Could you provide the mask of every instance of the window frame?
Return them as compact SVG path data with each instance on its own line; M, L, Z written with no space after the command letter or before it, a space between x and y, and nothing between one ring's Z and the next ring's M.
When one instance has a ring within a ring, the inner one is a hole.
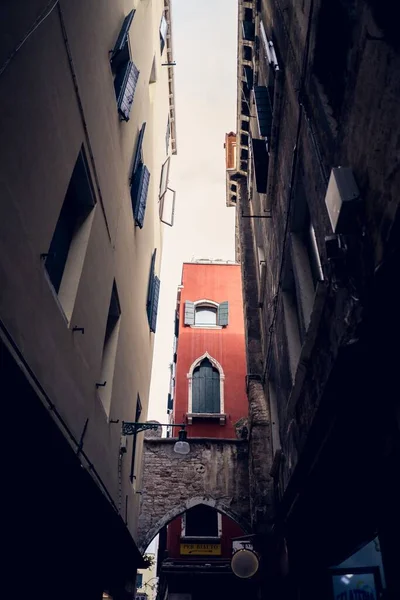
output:
M202 356L198 357L192 364L187 374L188 384L188 410L187 415L188 423L192 424L193 419L206 419L219 421L220 425L224 425L226 421L224 396L224 391L225 375L221 364L206 351ZM219 370L220 392L220 413L193 413L193 375L195 370L206 357L208 359L215 369Z
M184 512L182 516L181 527L181 541L200 540L211 540L220 541L222 537L222 514L212 507L205 504L198 504L190 508L195 508L199 506L207 506L210 510L214 510L217 514L217 536L205 536L189 534L186 533L186 514L190 509Z
M194 302L194 324L190 326L195 328L210 329L223 329L218 323L218 311L219 303L207 299L203 299ZM210 308L215 309L216 321L215 325L211 324L202 324L200 323L196 324L196 313L198 308Z

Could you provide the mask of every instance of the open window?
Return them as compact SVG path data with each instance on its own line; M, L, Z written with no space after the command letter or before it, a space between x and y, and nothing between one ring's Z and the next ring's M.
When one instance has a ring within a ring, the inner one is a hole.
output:
M204 328L225 327L229 324L229 302L225 301L219 304L209 300L200 300L196 302L188 301L185 302L185 314L184 323L187 325Z
M128 121L140 72L134 63L131 59L131 53L129 43L129 30L136 10L132 10L125 18L110 57L111 66L114 76L114 86L118 110L121 120Z
M130 187L133 215L134 215L135 223L140 229L143 228L150 182L150 172L144 163L143 150L143 143L146 126L144 122L139 133L139 134L132 166L131 189Z
M43 255L46 272L63 310L68 320L71 318L89 237L92 220L92 212L95 205L95 197L91 180L85 152L82 145L75 165L47 253Z

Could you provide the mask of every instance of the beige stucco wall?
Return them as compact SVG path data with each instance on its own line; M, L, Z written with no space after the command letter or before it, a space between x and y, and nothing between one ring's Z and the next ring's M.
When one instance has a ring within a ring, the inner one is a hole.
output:
M166 158L165 139L168 111L167 68L161 66L166 54L160 57L159 26L163 9L163 0L114 0L110 3L91 0L62 0L22 46L0 78L1 107L0 125L0 318L30 367L77 439L81 436L85 422L89 419L83 447L118 506L120 496L125 519L125 497L128 496L128 526L134 535L136 529L137 495L129 480L131 440L122 462L123 473L122 490L118 491L118 460L121 425L109 423L96 382L100 381L103 343L112 286L115 277L121 308L121 317L109 419L134 420L137 393L143 404L142 418L146 419L154 338L147 321L146 302L150 262L153 250L157 248L156 274L160 271L162 237L158 211L158 193L161 164ZM49 283L40 255L48 250L81 143L86 149L97 201L93 214L81 273L76 274L77 291L70 314L65 315ZM109 56L125 16L135 4L136 11L129 34L132 58L140 72L129 122L121 122L118 116ZM131 164L138 134L144 120L147 124L143 147L144 160L151 174L144 228L134 226L129 187ZM0 44L1 65L46 5L45 1L31 0L24 11L14 6L7 7L1 29L7 32ZM154 55L156 59L158 80L150 91L149 80ZM72 74L59 8L64 22L75 78ZM142 438L138 436L137 465L140 460ZM72 332L72 326L84 327L84 335Z

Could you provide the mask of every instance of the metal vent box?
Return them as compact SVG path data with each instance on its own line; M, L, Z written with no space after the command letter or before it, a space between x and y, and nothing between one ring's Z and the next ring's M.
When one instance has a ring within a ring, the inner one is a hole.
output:
M351 168L346 168L338 167L332 169L325 198L325 202L328 212L333 231L338 234L345 233L352 233L354 230L355 221L359 206L360 194Z

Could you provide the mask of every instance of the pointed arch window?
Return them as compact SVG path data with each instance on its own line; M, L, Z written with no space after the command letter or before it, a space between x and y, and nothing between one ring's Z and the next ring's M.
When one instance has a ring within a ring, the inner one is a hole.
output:
M221 424L225 424L224 405L224 374L221 365L207 353L206 353L193 363L188 374L189 384L189 392L188 421L190 422L194 419L206 419L219 420Z
M220 413L220 376L219 372L206 357L193 372L192 409L192 413Z

